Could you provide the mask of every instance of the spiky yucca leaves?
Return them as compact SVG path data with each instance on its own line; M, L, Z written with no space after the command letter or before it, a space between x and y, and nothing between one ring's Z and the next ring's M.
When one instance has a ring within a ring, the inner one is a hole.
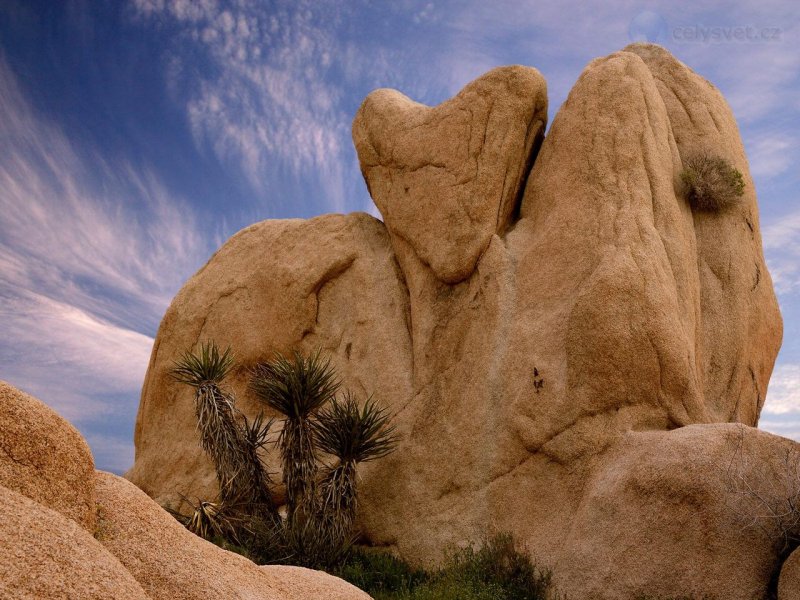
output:
M192 506L193 512L184 519L184 524L188 530L209 541L215 538L220 538L238 543L241 529L241 522L237 515L228 509L224 504L206 501L199 501L196 505L186 500Z
M258 456L258 450L266 441L270 423L264 425L262 417L242 427L237 422L237 412L233 396L221 389L220 385L234 365L234 359L229 347L221 354L214 341L202 345L197 355L187 351L175 365L173 371L174 379L195 387L195 409L201 446L214 463L220 490L220 498L224 504L246 507L254 515L275 517L277 513L271 499L268 487L269 477Z
M172 372L174 378L195 388L195 410L201 447L211 458L214 464L220 488L220 496L223 502L233 500L236 494L235 481L239 472L243 468L241 452L243 445L243 439L235 418L234 400L230 395L222 391L220 385L233 366L234 360L229 347L222 354L213 341L202 345L197 355L187 350L175 365Z
M265 420L263 413L259 413L255 419L251 421L244 417L244 423L242 428L243 440L243 462L245 469L241 476L242 482L239 499L251 507L253 513L271 517L275 520L279 519L270 492L273 483L259 456L259 451L265 448L274 419Z
M366 462L382 458L394 450L399 439L395 433L396 427L389 424L391 416L385 408L380 407L370 395L361 410L354 395L348 391L343 394L342 399L333 399L329 406L319 412L314 428L319 449L324 452L335 456L343 462Z
M339 462L327 469L320 486L320 514L323 527L330 537L330 545L334 548L345 548L349 541L357 509L357 464L382 458L394 450L398 441L394 426L389 425L390 415L370 397L361 409L353 395L346 391L341 400L336 399L326 408L320 411L314 426L318 448L323 452L335 456Z
M172 372L173 377L178 381L198 388L202 385L210 383L219 385L229 373L234 364L234 358L229 346L221 355L216 344L212 341L201 345L200 352L196 355L189 351L185 352L179 361L175 362Z
M315 510L317 465L313 430L311 422L313 414L334 396L340 385L328 358L323 360L319 351L306 357L295 351L291 359L279 354L272 361L256 365L251 380L251 389L263 402L286 417L279 439L283 471L283 477L287 493L287 519L291 528L300 510L303 521L314 514Z

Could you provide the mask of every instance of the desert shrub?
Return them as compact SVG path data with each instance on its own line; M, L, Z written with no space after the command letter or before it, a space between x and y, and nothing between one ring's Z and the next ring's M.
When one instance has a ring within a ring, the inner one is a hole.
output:
M552 584L549 571L536 567L525 553L517 549L510 534L500 534L489 539L478 550L473 546L449 552L441 569L428 573L414 569L399 559L371 550L355 552L352 557L336 574L368 592L377 600L555 600L557 595Z
M339 566L333 573L370 594L377 600L395 597L403 592L407 594L428 580L430 575L423 570L412 567L405 561L386 552L370 548L356 548L348 557L346 562Z
M214 462L221 495L216 501L199 501L189 516L176 515L193 533L244 554L260 564L281 563L327 569L342 562L350 549L357 504L356 464L385 456L394 449L397 441L387 413L369 397L362 408L348 391L340 401L336 397L340 384L328 359L322 358L319 351L307 357L295 352L290 359L278 354L273 360L257 365L251 373L251 389L266 407L283 415L283 426L277 440L287 495L287 515L282 519L272 501L272 481L259 455L267 449L272 423L261 414L251 421L236 408L234 397L220 386L235 364L229 348L221 353L213 341L201 346L197 355L187 351L173 367L174 378L195 388L195 407L201 446ZM330 464L321 463L321 452L334 459Z
M551 585L551 575L549 571L537 568L531 561L527 554L520 551L516 546L511 534L499 534L489 539L477 550L472 546L452 553L440 577L445 581L471 582L475 587L493 587L502 590L502 594L494 597L499 599L518 600L542 600L547 598Z
M743 194L745 185L742 173L724 158L707 153L703 152L690 156L684 160L684 167L680 175L684 195L692 208L699 211L718 212L736 204Z

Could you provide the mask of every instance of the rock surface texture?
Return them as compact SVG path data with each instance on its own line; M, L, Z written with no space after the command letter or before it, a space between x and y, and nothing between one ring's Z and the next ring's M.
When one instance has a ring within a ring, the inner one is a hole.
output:
M796 551L785 561L781 572L778 589L778 600L792 600L796 598L800 598L800 552Z
M360 524L365 538L420 563L435 562L448 545L476 541L489 531L512 531L540 562L552 568L561 590L578 599L712 594L729 600L761 598L776 581L782 560L773 530L744 526L755 507L743 489L768 486L777 504L792 485L782 458L799 452L795 443L755 430L782 335L782 322L762 251L756 196L734 117L718 90L658 46L637 44L587 65L543 139L547 108L545 82L536 70L524 67L496 68L438 107L427 108L390 89L370 93L354 118L353 137L367 184L385 222L360 214L323 216L306 221L264 221L231 238L179 292L161 323L145 382L136 428L136 464L126 476L159 502L178 505L180 494L214 497L214 475L197 444L191 390L170 380L169 371L180 353L209 338L236 351L240 367L229 382L246 413L257 409L246 387L246 369L276 352L322 348L331 355L347 386L363 396L371 393L391 409L404 441L393 455L364 467ZM679 175L685 158L703 151L726 159L744 175L745 193L738 205L716 213L694 211L682 196Z
M115 475L94 471L91 453L79 432L41 402L0 381L0 505L4 506L0 527L0 598L46 600L67 598L137 600L229 600L369 600L369 595L337 578L311 570L269 566L259 567L244 557L225 551L191 534L156 503L129 482ZM90 512L87 517L87 498L91 499Z
M16 389L5 382L0 382L0 485L24 495L78 523L88 530L92 530L95 518L94 479L94 464L90 449L77 430L40 401Z

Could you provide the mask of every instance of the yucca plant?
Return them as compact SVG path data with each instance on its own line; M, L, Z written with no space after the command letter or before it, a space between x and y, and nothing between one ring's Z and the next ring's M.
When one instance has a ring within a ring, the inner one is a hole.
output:
M320 515L323 527L330 538L330 547L345 549L350 537L357 510L357 464L382 458L394 450L398 441L394 426L389 425L390 415L370 397L360 409L354 395L346 391L341 399L333 399L329 406L321 410L313 426L319 451L334 456L337 462L327 468L320 485Z
M200 501L196 504L192 503L187 499L183 499L193 508L191 514L183 520L187 529L206 540L211 540L215 538L220 538L238 543L242 524L239 518L222 503L205 501Z
M269 440L269 434L274 423L274 419L265 420L263 413L259 413L252 421L243 416L243 424L241 430L244 444L242 450L242 461L244 468L241 474L242 483L239 487L238 496L241 502L252 507L250 512L266 517L270 517L274 522L279 518L270 493L273 482L260 457L260 451L265 450Z
M272 361L257 365L253 371L250 386L255 395L271 408L286 417L279 438L284 480L287 496L287 521L290 528L298 526L293 522L302 514L301 520L306 520L315 513L317 465L312 420L313 414L333 397L340 386L329 360L321 357L320 350L306 357L295 351L291 359L279 354Z
M352 394L345 393L340 401L335 397L340 385L329 359L321 357L321 350L306 357L295 351L289 358L279 354L271 361L259 364L252 371L250 389L266 406L284 416L282 431L277 439L280 452L287 499L287 517L281 520L271 498L272 482L259 454L266 449L274 420L259 413L252 421L237 410L233 396L220 386L235 364L230 349L221 352L212 341L201 346L196 353L188 351L175 364L172 374L177 380L195 387L195 406L201 445L213 460L220 486L219 501L191 504L193 511L189 517L175 515L193 532L218 543L234 544L256 560L268 563L286 563L318 568L335 566L343 559L348 548L357 506L356 464L385 456L395 448L397 439L387 413L369 398L361 409ZM334 464L327 465L318 483L318 452L335 458Z
M195 410L201 447L211 458L215 465L222 500L230 499L234 492L233 483L241 467L239 454L242 444L241 435L234 416L234 402L232 397L221 389L220 385L233 367L234 361L230 348L221 353L213 341L202 345L197 355L187 350L175 364L171 374L176 380L195 388Z
M201 446L214 463L220 490L220 499L223 504L247 507L255 514L277 515L268 490L269 476L258 457L258 450L266 441L271 422L264 424L262 417L250 424L245 420L245 426L241 427L237 422L237 411L233 396L222 390L221 384L234 365L234 359L229 347L221 354L214 341L202 344L197 354L187 351L175 365L171 373L175 379L195 388L195 410Z

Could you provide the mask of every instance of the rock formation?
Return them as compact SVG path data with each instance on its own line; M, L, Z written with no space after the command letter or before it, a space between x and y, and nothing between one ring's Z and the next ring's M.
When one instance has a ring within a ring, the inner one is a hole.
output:
M762 597L783 560L768 534L741 525L742 515L728 506L738 484L761 481L766 468L786 490L792 485L776 458L799 451L793 442L755 430L782 333L781 317L762 252L756 197L735 120L718 90L658 46L637 44L587 65L543 139L547 108L545 82L535 68L507 67L493 70L438 107L426 108L389 89L370 93L355 117L352 133L366 183L385 222L361 213L258 223L233 236L179 292L161 323L144 385L136 430L136 464L126 476L161 503L179 505L179 494L214 497L214 472L197 445L191 391L170 380L171 363L185 350L209 339L234 348L241 367L229 383L247 413L258 409L246 386L246 369L276 352L321 348L329 353L348 387L364 395L371 393L392 410L404 440L398 452L365 467L360 525L366 540L421 563L435 562L448 545L478 540L490 530L512 531L539 561L553 568L559 588L576 598L634 598L637 594L676 595L707 593L730 599ZM732 163L744 176L746 192L737 206L715 213L693 211L679 190L682 160L697 152L709 152Z
M170 515L128 481L109 473L94 472L93 459L84 440L75 429L41 402L0 381L0 502L5 510L0 525L0 595L3 599L28 598L43 600L66 598L136 600L210 600L214 599L281 600L367 600L370 596L337 578L310 570L279 567L258 567L249 560L219 548L189 533Z

